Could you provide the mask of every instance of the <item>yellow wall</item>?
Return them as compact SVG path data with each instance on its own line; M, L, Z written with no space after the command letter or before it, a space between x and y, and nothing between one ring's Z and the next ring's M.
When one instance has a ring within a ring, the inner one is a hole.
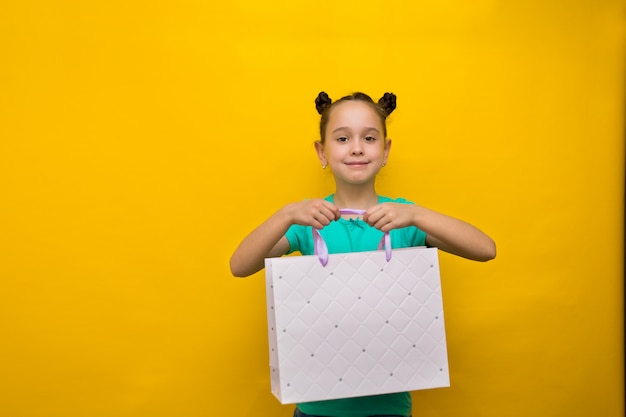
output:
M623 416L623 233L625 0L434 1L426 2L334 1L118 1L3 1L0 6L0 414L13 417L291 415L292 407L280 405L269 392L263 273L243 281L229 276L228 259L238 242L254 226L284 203L332 192L332 179L319 168L312 148L318 120L312 101L322 88L335 98L358 89L377 96L390 89L398 95L399 108L390 121L393 152L378 185L381 193L405 198L475 223L497 239L499 254L495 262L480 264L441 255L452 388L414 393L414 416Z

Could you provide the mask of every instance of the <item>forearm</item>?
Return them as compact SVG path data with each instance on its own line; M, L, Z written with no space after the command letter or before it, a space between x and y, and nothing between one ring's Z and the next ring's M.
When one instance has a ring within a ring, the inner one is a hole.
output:
M231 273L235 276L240 277L245 277L253 274L264 268L264 259L268 257L279 256L283 255L288 249L288 245L280 244L281 240L292 223L286 209L282 208L252 231L240 244L233 254L230 260Z
M251 233L244 239L231 257L230 265L232 274L239 277L248 276L264 268L264 258L282 256L289 250L289 243L285 235L290 226L294 224L309 226L320 229L340 217L339 209L331 202L320 199L312 199L288 204L279 210Z
M427 243L428 245L437 247L447 252L473 260L482 261L487 261L496 257L496 249L495 242L486 234L474 226L470 224L460 220L434 211L420 206L414 206L414 225L427 233Z

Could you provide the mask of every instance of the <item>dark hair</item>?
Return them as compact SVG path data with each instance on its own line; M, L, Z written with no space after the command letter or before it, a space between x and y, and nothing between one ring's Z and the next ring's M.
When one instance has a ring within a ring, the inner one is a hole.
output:
M360 92L356 92L350 95L344 97L334 102L330 98L325 92L320 92L315 100L316 109L321 116L320 123L320 133L321 143L325 142L325 133L331 111L337 104L346 101L362 101L368 103L376 112L380 119L383 129L385 139L387 135L386 126L386 118L393 112L396 107L396 98L395 94L387 92L379 99L377 103L373 101L371 97L366 94Z

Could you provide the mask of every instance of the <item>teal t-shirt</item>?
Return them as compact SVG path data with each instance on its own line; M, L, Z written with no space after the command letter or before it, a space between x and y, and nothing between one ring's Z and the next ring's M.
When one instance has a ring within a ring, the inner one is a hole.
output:
M303 413L320 416L343 417L364 417L376 415L391 415L410 416L412 411L411 397L409 392L397 393L304 403L296 404ZM342 253L368 251L376 250L383 234L360 219L349 219L341 218L320 230L321 235L326 243L329 253ZM304 255L314 255L314 250L311 226L292 225L288 230L286 236L290 245L289 253L297 251ZM391 230L390 235L392 248L399 248L419 246L425 246L426 233L414 226ZM387 197L379 196L378 203L391 202L403 204L413 204L404 199L392 199ZM333 195L324 198L328 201L333 202Z

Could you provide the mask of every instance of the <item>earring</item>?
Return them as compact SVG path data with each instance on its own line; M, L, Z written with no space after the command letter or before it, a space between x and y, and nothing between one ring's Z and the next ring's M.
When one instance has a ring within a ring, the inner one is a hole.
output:
M382 164L382 167L385 167L386 165L386 164L384 161Z
M326 164L322 164L321 168L322 166L322 169L326 169L327 165Z

